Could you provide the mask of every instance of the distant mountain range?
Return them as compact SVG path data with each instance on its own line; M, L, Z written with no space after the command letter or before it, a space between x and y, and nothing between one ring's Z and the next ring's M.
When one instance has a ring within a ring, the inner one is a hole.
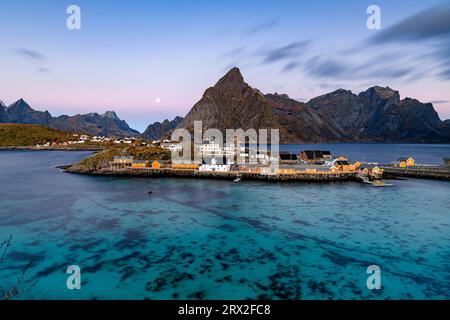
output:
M110 136L122 136L126 137L133 136L137 136L139 132L130 128L126 121L122 120L112 111L108 111L103 114L93 113L71 116L63 115L58 117L54 117L47 111L42 112L33 109L22 99L21 99L6 107L2 102L0 106L0 123L38 124L44 125L53 128L69 132L79 132L93 135Z
M178 116L171 121L170 122L167 118L162 123L160 122L155 122L147 127L147 128L141 135L142 138L149 140L157 140L167 134L174 129L182 122L183 118Z
M372 142L432 143L450 143L450 120L441 121L431 103L424 103L412 98L400 99L399 92L386 87L372 87L357 95L347 90L341 89L312 99L306 103L297 101L284 94L264 94L246 83L238 68L233 68L212 87L207 89L200 100L194 105L185 118L177 117L171 121L156 122L148 126L142 134L132 129L111 110L103 114L92 113L81 115L52 117L48 111L43 112L34 110L22 99L7 107L0 100L0 123L9 123L40 124L65 131L110 136L138 136L150 140L157 140L163 137L169 137L172 130L176 128L186 128L192 131L194 121L202 120L204 130L216 127L225 133L225 129L276 128L280 130L281 143Z
M441 121L431 103L422 103L415 99L407 98L400 100L399 92L389 88L373 87L357 95L350 91L341 89L315 98L306 103L295 101L286 95L272 94L264 94L248 85L244 80L238 68L233 68L212 87L207 89L200 101L196 103L178 127L192 130L194 120L202 120L204 129L217 128L224 132L228 128L241 129L279 128L282 143L333 142L400 142L435 143L450 142L450 120Z

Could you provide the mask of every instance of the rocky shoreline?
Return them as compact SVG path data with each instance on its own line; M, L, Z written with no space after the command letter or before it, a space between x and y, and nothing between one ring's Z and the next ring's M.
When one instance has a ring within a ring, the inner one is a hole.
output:
M232 180L239 178L249 180L284 181L315 181L319 182L334 181L357 181L356 173L337 173L315 174L310 173L292 174L267 175L247 172L208 172L192 170L173 169L167 168L162 169L140 170L123 170L119 171L101 170L96 171L84 170L80 168L75 168L71 166L65 166L61 168L67 173L83 174L103 176L140 177L173 177L219 179Z
M417 178L426 179L443 180L450 181L450 167L421 167L403 168L393 167L385 166L387 167L382 167L384 171L384 178L395 177Z
M104 176L127 177L151 177L155 178L168 177L197 178L233 180L237 178L248 180L283 181L299 181L322 182L345 181L359 181L356 173L308 173L286 174L262 174L236 171L234 172L210 172L182 169L174 169L168 168L143 170L139 169L128 169L113 171L108 169L90 170L77 166L67 165L57 167L68 173ZM432 168L406 168L382 167L385 171L382 178L386 179L417 178L450 181L450 169L444 167Z
M69 147L53 146L45 147L23 146L0 146L0 151L100 151L105 150L108 148L95 146L89 147Z

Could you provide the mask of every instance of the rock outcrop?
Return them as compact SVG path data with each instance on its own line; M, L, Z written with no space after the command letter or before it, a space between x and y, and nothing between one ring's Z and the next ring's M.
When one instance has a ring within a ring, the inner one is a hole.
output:
M279 129L282 143L329 142L433 142L450 142L449 121L442 122L431 104L408 98L401 100L399 92L391 89L375 86L357 95L348 90L341 89L312 99L306 103L296 101L283 94L263 94L258 90L251 87L245 82L238 68L233 68L212 87L207 89L200 100L196 103L178 127L192 130L194 121L201 120L204 129L216 128L225 133L225 129Z

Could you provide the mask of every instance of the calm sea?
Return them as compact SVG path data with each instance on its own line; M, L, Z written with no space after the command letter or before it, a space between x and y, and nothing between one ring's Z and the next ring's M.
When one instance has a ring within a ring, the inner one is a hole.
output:
M34 287L19 297L33 299L331 299L450 299L450 182L415 179L392 181L393 188L375 188L357 183L275 183L243 181L236 185L229 181L192 179L98 177L63 173L53 167L81 160L88 152L0 152L0 240L13 235L9 253L0 265L0 287L7 287L13 284L29 261L37 263L25 276L30 281L39 280ZM335 152L375 161L391 161L403 155L412 155L421 162L439 163L442 156L449 155L450 145L315 145L313 149L329 149ZM67 290L68 265L77 265L81 268L82 290ZM369 290L366 284L369 265L378 265L381 270L381 290ZM150 187L154 194L146 194ZM299 149L305 146L288 146Z
M314 144L292 145L280 145L280 151L288 151L298 153L302 150L330 150L334 156L345 155L355 161L376 162L382 164L388 164L397 160L401 157L413 157L418 164L442 165L445 157L450 157L450 145L434 144L355 144L357 143L350 144Z

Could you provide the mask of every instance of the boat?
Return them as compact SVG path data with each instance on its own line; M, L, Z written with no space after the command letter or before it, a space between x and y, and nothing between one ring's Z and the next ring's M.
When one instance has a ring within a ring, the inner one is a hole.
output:
M241 178L239 177L235 179L234 178L233 183L239 183L241 180Z
M365 177L361 179L361 182L364 183L369 184L374 187L392 187L393 185L394 184L390 184L383 182L385 181L379 180L375 180L371 181L366 177Z
M390 184L383 182L385 181L378 180L376 180L372 182L372 186L375 187L392 187L393 185L394 184Z

